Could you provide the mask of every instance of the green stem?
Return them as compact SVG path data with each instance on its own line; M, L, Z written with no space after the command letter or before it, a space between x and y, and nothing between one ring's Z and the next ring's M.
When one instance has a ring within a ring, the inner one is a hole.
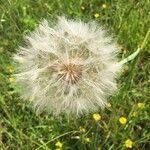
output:
M150 27L149 30L148 30L144 39L141 45L134 53L130 55L126 58L119 62L121 63L118 64L122 65L134 59L138 54L146 45L149 39L150 31Z

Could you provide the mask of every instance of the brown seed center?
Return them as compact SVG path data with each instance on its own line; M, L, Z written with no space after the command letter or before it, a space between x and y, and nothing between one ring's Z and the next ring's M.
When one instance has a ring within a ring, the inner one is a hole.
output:
M58 77L59 79L63 79L63 80L68 82L69 83L74 84L78 82L82 75L82 69L81 65L78 65L71 63L67 64L62 64L58 67L59 69L58 73Z

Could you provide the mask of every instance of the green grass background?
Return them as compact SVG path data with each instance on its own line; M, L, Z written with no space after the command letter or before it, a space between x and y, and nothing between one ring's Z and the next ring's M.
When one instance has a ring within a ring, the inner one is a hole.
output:
M35 0L0 0L0 150L52 150L56 149L55 143L59 141L63 143L62 149L67 150L121 150L128 149L124 146L124 142L129 138L134 142L132 149L137 150L150 150L150 103L149 105L150 96L150 42L148 42L149 36L146 43L137 58L125 65L118 81L118 90L114 96L110 98L111 107L105 109L98 112L103 118L98 122L95 122L91 114L77 119L75 118L68 119L67 117L63 116L59 118L54 118L50 115L44 113L38 116L35 113L29 104L25 103L20 99L19 94L15 90L14 84L9 81L11 74L7 68L12 65L12 57L19 45L23 45L23 35L34 29L38 24L41 19L45 18L52 22L55 20L58 15L64 15L70 18L79 18L84 21L93 20L97 20L99 24L104 26L111 34L114 34L121 48L120 53L120 60L126 57L135 51L140 46L141 46L150 26L150 0ZM119 119L122 115L127 118L127 123L123 125L119 123ZM137 107L137 102L141 102L146 105L143 109ZM81 132L79 129L80 125L85 128L85 132ZM93 17L95 13L99 13L101 15L97 18ZM102 3L107 5L107 9L102 9ZM86 142L85 138L90 138L90 142ZM131 115L136 111L136 116ZM81 9L82 5L85 9Z

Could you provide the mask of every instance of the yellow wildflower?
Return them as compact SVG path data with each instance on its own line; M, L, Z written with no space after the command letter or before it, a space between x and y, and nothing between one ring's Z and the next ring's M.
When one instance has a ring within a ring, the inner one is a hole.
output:
M100 114L96 113L93 114L93 118L96 122L97 121L101 120L101 118Z
M90 143L91 142L90 138L84 138L84 139L86 143Z
M107 7L107 5L106 4L102 4L102 9L106 9Z
M81 126L79 128L80 132L86 133L85 132L86 130Z
M121 124L126 124L127 120L125 117L121 117L120 116L119 121Z
M80 9L85 10L85 7L83 6L80 7L82 8Z
M8 66L7 68L8 72L13 73L14 72L14 68L12 66Z
M132 148L133 144L133 141L130 139L128 139L124 142L124 146L127 148Z
M63 143L62 143L59 141L55 143L55 145L57 148L57 150L62 148L63 147Z
M133 112L131 116L136 117L137 116L137 112Z
M97 13L95 13L94 16L95 18L99 18L97 17L101 16Z
M16 79L13 77L9 77L9 81L12 82Z
M143 108L145 107L145 103L140 102L137 104L138 108L144 109Z

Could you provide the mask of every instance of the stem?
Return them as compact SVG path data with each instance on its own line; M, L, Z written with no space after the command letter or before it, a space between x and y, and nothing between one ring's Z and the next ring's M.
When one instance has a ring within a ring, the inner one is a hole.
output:
M144 39L141 45L134 53L130 55L126 58L119 62L120 65L122 65L134 59L138 54L146 45L149 39L150 31L150 27L149 30L148 30Z

